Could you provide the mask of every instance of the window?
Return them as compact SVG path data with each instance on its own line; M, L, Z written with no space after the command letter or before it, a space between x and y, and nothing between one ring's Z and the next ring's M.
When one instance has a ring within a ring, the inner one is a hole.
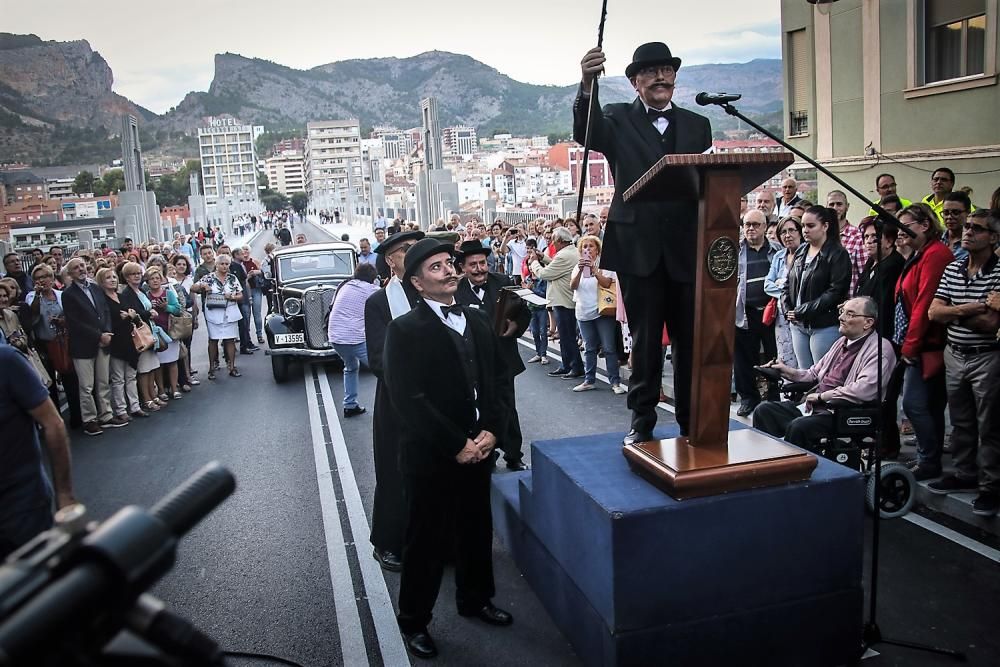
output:
M809 130L808 119L809 96L811 77L811 72L809 64L808 47L805 29L788 32L789 75L788 92L789 132L790 136L807 134Z
M924 84L969 76L984 74L985 67L986 0L926 0L924 8Z

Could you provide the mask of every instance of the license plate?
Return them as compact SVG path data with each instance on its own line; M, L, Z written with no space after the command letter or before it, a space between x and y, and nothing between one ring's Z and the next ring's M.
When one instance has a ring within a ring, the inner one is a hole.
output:
M303 333L292 333L290 334L274 334L274 340L275 344L293 344L297 343L302 344L305 342Z

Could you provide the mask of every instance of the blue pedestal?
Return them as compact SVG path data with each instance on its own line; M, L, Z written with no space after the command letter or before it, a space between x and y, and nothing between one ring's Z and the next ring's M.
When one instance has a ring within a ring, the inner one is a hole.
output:
M631 472L621 452L620 433L533 443L531 472L494 477L493 505L495 529L561 629L587 664L716 664L727 659L743 664L841 664L859 647L862 624L863 479L859 474L823 459L808 482L677 502ZM675 436L665 428L657 437Z

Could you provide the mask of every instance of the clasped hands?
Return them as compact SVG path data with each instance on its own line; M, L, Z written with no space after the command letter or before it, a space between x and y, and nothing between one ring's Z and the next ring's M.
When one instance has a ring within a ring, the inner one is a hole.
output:
M466 440L466 443L462 450L456 455L456 461L461 464L472 464L483 460L490 455L496 444L496 437L491 433L482 429L475 438Z

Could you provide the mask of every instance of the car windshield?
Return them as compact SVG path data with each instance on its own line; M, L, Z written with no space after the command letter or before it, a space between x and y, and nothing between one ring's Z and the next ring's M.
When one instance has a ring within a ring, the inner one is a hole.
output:
M279 258L279 276L282 281L291 281L306 278L315 278L336 276L343 277L352 276L354 269L353 254L349 249L340 251L329 251L313 254L298 254Z

